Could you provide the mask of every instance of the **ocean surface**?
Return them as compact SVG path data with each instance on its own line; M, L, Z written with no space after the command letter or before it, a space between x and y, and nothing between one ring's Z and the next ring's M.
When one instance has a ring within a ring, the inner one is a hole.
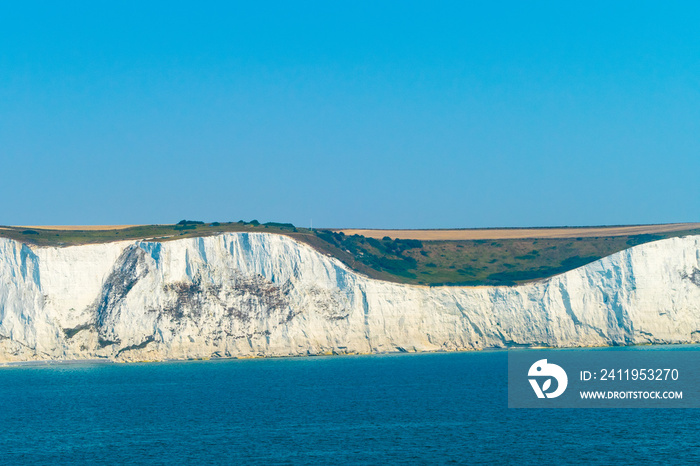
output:
M84 363L0 368L0 464L407 464L700 464L700 410L608 409L517 410L507 408L507 353L503 351L486 352L327 357L131 364Z

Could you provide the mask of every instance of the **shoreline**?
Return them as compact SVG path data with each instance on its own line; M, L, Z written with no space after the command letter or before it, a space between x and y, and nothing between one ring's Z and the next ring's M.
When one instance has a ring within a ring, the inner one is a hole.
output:
M608 350L621 351L632 351L645 349L660 350L673 350L696 349L700 352L700 343L656 343L652 344L618 345L565 347L553 347L537 346L498 348L498 347L479 349L423 351L400 351L377 353L357 353L301 355L269 356L212 357L179 359L145 360L123 361L106 358L51 360L43 360L0 362L0 369L9 368L43 367L54 366L97 365L116 365L153 364L199 362L241 361L248 360L278 360L289 359L293 360L306 359L356 357L379 357L413 355L460 354L506 353L512 351L577 351L581 350L602 351Z

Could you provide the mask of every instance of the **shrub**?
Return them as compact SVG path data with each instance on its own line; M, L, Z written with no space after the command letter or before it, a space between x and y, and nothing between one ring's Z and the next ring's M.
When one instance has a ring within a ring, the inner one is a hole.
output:
M296 227L293 224L289 223L268 222L264 224L267 227L273 227L285 230L288 230L297 231Z
M367 237L366 240L370 245L380 250L382 250L384 249L382 243L376 239L375 238Z

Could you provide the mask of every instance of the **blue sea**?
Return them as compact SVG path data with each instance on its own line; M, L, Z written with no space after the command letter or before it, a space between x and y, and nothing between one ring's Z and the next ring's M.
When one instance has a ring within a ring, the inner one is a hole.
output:
M486 352L327 357L126 364L84 363L0 368L0 462L4 464L404 464L653 464L700 464L700 410L610 409L517 410L507 408L507 353L503 351Z

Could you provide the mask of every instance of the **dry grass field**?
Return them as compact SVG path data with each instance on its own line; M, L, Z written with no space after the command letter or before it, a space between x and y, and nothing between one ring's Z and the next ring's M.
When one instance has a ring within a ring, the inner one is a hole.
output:
M476 240L527 239L580 238L627 236L647 234L655 234L698 229L700 228L700 223L678 223L672 224L625 226L540 228L470 229L398 230L366 229L348 229L330 230L336 232L341 232L349 236L356 234L361 236L379 239L386 237L402 239L412 239L424 241L453 241Z

